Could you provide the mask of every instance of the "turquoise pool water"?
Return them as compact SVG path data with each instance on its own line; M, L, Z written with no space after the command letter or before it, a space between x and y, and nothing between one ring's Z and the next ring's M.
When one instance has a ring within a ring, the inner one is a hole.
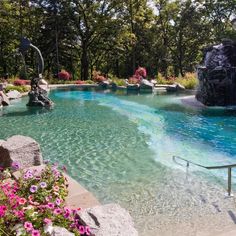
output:
M185 107L181 102L182 95L157 95L153 94L135 95L128 95L121 93L102 92L63 89L51 91L50 96L56 105L52 110L26 108L27 98L13 102L11 106L4 108L0 113L0 139L5 139L16 134L31 136L40 143L44 157L52 161L68 166L69 174L79 181L96 195L102 203L117 202L129 209L139 228L142 232L145 217L161 211L162 207L160 204L162 196L162 205L165 192L176 187L176 183L171 184L172 179L176 180L179 189L183 184L181 179L179 184L177 180L180 175L184 175L186 169L172 162L172 155L178 155L202 164L224 164L236 162L236 111L217 108L209 109ZM192 168L191 171L196 173L211 183L214 182L222 186L226 176L225 172L216 171L209 174L199 169ZM171 208L176 200L173 196L166 204ZM178 204L181 208L181 199ZM163 196L159 195L163 192Z

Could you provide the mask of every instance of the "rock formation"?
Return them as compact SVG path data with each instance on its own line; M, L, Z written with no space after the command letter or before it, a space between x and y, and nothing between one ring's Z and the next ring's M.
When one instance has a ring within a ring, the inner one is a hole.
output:
M199 86L197 91L196 98L205 105L212 106L221 106L236 105L236 42L230 41L232 40L224 39L220 45L212 46L205 49L204 55L203 66L198 66L198 72Z
M21 166L25 168L37 165L39 165L43 164L43 161L39 145L35 140L29 137L27 137L19 135L15 135L5 141L1 140L0 143L0 163L1 167L7 167L11 166L12 162L17 162Z

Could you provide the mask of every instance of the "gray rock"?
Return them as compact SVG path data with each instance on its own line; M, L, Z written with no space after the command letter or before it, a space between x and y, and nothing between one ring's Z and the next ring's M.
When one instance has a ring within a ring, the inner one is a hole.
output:
M176 92L177 90L177 85L175 84L173 85L168 85L166 88L167 91L170 92Z
M176 83L176 87L177 91L184 91L185 89L186 88L182 85L178 83Z
M80 212L80 216L86 223L86 224L90 226L91 232L97 236L137 236L138 234L137 230L134 228L134 224L132 219L130 215L126 210L122 208L117 204L108 204L106 205L93 207L93 208L86 209Z
M13 162L17 162L20 164L21 168L25 168L29 167L43 164L43 160L40 149L39 144L33 139L32 138L19 135L15 135L17 136L13 136L5 141L1 142L0 149L0 165L4 167L10 167L12 163Z
M109 81L105 80L106 81L103 81L99 83L99 87L103 89L107 89L108 88L110 84Z
M140 89L140 85L138 84L127 84L127 90L130 91L130 90L134 91L138 91Z
M2 107L3 98L0 96L0 107Z
M21 93L15 90L11 90L13 91L10 91L6 94L9 99L17 99L22 97Z
M7 106L10 105L10 102L7 96L1 91L0 92L0 96L2 99L2 104L3 106Z
M143 79L140 84L140 89L143 90L151 90L152 91L154 87L154 84L145 79Z
M54 226L51 234L49 235L54 236L74 236L74 233L69 232L67 229L61 227L55 226Z
M185 89L185 87L178 83L174 83L176 84L170 85L167 87L166 88L167 91L169 92L173 92L184 91Z

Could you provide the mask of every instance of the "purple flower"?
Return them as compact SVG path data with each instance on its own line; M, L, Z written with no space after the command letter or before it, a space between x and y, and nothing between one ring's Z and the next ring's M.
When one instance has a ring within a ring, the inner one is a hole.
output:
M69 212L66 212L64 215L65 218L68 219L70 215Z
M47 183L45 182L41 182L40 185L41 188L46 188L47 187Z
M32 185L30 188L30 192L33 193L37 192L38 188L36 185Z
M18 170L20 168L20 164L17 162L12 162L11 166L14 170Z
M57 206L58 204L58 207L61 203L61 201L58 197L55 202Z
M33 178L33 174L29 172L26 172L23 177L25 179L29 179Z
M62 167L62 169L66 174L67 172L67 168L64 164Z

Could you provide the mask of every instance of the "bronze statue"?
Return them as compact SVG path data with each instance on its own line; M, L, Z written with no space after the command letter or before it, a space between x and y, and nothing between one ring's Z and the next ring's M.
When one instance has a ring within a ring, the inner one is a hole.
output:
M38 67L37 76L31 79L31 90L28 95L29 95L29 101L27 105L28 106L39 106L43 107L47 106L51 106L54 104L53 103L47 96L47 92L44 90L39 86L39 82L42 80L42 76L44 68L44 61L41 53L39 49L35 46L26 38L22 38L21 41L19 49L19 51L24 57L24 54L28 51L30 47L34 49L37 53L38 59Z

